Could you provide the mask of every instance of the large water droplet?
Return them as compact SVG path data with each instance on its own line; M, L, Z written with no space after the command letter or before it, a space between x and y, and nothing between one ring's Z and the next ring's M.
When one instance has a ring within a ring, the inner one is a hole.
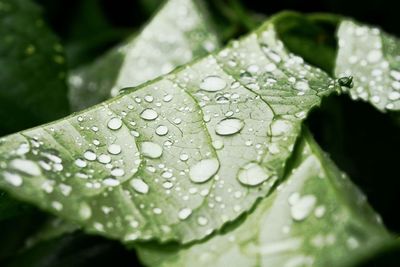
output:
M151 142L143 142L141 145L141 150L142 154L146 157L155 159L161 157L163 151L162 147L158 144Z
M287 133L292 129L292 123L286 120L277 119L279 120L275 120L271 123L269 135L274 136L279 136L283 135Z
M82 202L80 205L79 212L80 217L85 220L89 219L91 217L92 213L92 211L90 207L86 202Z
M213 158L209 159L205 159L198 162L190 168L189 175L192 182L197 183L202 183L207 181L214 175L215 175L219 168L219 162L216 158Z
M114 187L120 185L120 183L117 179L111 178L107 178L103 180L103 184L107 186Z
M25 173L33 176L37 176L41 175L41 171L39 166L34 162L29 160L23 159L15 159L10 162L10 164L11 168Z
M237 133L241 131L241 130L244 126L244 122L242 120L235 118L227 118L222 120L216 125L215 130L218 135L226 136L227 135L232 135Z
M238 180L243 184L249 186L255 186L260 184L267 180L271 177L271 174L269 174L265 171L266 170L256 163L248 163L238 171Z
M108 151L110 154L117 155L120 153L121 153L121 146L117 144L112 144L108 146Z
M74 163L75 163L75 165L81 168L83 168L87 166L87 162L84 160L79 158L77 159L76 159Z
M157 127L156 130L156 134L160 136L163 136L167 134L168 132L168 127L163 125L161 125Z
M291 209L290 208L292 218L297 221L301 221L308 217L308 216L312 211L316 203L316 197L312 195L306 195L296 200L298 201L292 201L291 204L292 204Z
M12 185L17 187L22 185L23 181L23 179L18 174L6 172L2 175L4 175L5 182L6 181Z
M295 88L296 89L301 91L305 91L310 89L310 87L307 81L300 81L296 82L294 86Z
M158 117L158 113L154 110L149 108L150 109L145 109L140 115L142 119L147 120L154 120Z
M130 185L131 185L133 189L139 193L143 194L147 194L149 190L149 186L141 179L137 178L135 178L130 181Z
M115 117L110 119L107 125L111 130L117 130L121 128L122 126L122 120L119 118Z
M178 216L180 220L184 220L188 218L192 213L192 210L189 208L183 208L183 209L179 211Z
M203 79L200 84L200 89L210 92L213 92L221 90L225 88L226 86L227 85L225 80L218 76L212 75L213 76L209 76Z
M89 150L87 150L86 152L85 150L83 157L84 155L84 158L90 161L92 161L96 160L97 156L96 155L93 151Z

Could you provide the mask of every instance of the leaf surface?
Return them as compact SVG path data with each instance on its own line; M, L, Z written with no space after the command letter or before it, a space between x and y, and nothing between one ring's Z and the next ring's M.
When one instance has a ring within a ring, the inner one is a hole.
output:
M0 139L1 162L0 171L0 186L19 198L35 204L44 209L82 226L85 230L128 242L138 239L156 239L163 242L174 240L184 243L203 238L251 208L257 199L266 196L285 171L285 164L292 151L299 132L301 123L310 109L319 104L322 96L329 94L338 89L338 85L323 72L304 63L301 58L288 53L276 36L273 25L267 23L256 32L232 44L218 53L199 60L168 75L134 89L125 90L123 95L62 120Z
M201 243L186 247L174 247L170 245L137 245L139 256L147 266L290 266L349 266L356 259L366 255L383 244L392 240L380 222L378 216L374 213L366 202L365 196L350 182L349 178L336 167L319 148L310 135L306 134L301 140L294 157L291 171L286 179L269 197L262 199L253 212L214 236Z

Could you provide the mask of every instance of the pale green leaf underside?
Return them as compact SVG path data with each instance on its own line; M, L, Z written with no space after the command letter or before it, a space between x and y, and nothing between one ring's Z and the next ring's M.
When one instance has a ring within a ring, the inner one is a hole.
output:
M203 9L200 1L186 0L169 0L160 10L145 28L138 35L134 36L124 43L89 65L79 69L72 73L69 79L70 87L70 99L73 110L80 110L101 102L117 94L121 88L136 86L171 71L176 67L190 62L193 58L204 56L219 47L217 38L207 21L207 14Z
M165 267L192 266L236 267L247 266L263 266L267 267L278 266L347 266L359 256L368 254L371 250L390 239L388 234L366 202L365 198L343 173L327 158L322 153L309 135L302 138L296 154L294 167L285 181L271 195L260 202L254 211L250 214L235 229L233 225L222 234L217 234L202 243L192 245L187 248L156 245L141 245L137 246L140 257L146 265Z
M0 145L0 186L19 198L33 203L63 218L81 225L85 230L128 242L137 239L156 239L160 241L176 240L185 243L202 238L251 208L258 198L266 196L283 173L286 161L290 154L300 130L300 125L309 110L320 103L321 96L332 92L337 85L325 73L304 63L301 58L289 54L277 39L272 25L266 24L257 32L236 42L216 55L211 55L168 75L95 107L60 121L3 138Z
M337 35L339 40L339 48L336 63L335 73L339 76L350 75L354 77L354 86L350 91L352 98L368 101L381 111L396 111L400 110L400 43L397 38L386 33L377 28L371 27L347 20L344 20L340 25Z

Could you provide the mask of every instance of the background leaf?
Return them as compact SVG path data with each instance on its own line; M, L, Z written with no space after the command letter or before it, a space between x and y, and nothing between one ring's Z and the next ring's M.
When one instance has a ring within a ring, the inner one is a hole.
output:
M0 66L1 70L0 81L0 135L6 134L30 127L68 115L67 87L65 82L66 70L63 49L58 40L46 27L42 21L40 9L30 1L18 0L0 0L0 34L1 38L0 45Z
M123 44L109 52L104 56L96 60L93 64L79 69L71 75L70 80L71 89L70 94L72 109L79 110L96 104L118 94L121 88L135 86L169 72L178 66L187 63L193 59L206 54L214 50L219 46L217 38L209 24L207 14L203 9L200 1L184 0L173 0L167 2L144 29L137 36L133 36Z
M336 66L335 73L340 76L345 74L354 76L355 87L349 91L353 99L361 99L369 102L381 111L400 111L400 43L398 39L385 33L378 29L364 25L348 20L343 20L340 25L338 32L339 51L336 61Z
M270 196L260 201L255 210L241 221L227 227L223 233L214 235L204 242L183 248L174 249L173 246L147 245L138 246L139 256L147 266L303 266L350 266L356 259L373 251L379 246L392 240L366 202L365 198L344 173L340 172L337 168L323 153L307 132L301 140L295 152L292 168L284 183L279 186ZM352 256L348 257L349 252Z

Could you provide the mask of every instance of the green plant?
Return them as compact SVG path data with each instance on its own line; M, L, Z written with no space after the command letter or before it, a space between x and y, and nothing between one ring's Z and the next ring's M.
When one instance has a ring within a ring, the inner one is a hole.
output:
M398 247L395 234L387 230L362 193L320 148L304 121L313 109L330 107L324 101L335 95L349 94L352 98L368 102L398 125L400 104L400 45L398 39L378 29L338 15L283 12L271 17L261 24L235 0L219 9L233 25L216 29L204 3L191 0L169 0L142 30L128 37L123 43L92 62L70 70L65 61L64 48L46 26L36 5L27 0L0 0L0 102L0 128L3 135L23 130L0 138L0 186L6 193L0 191L0 225L29 220L37 222L40 227L27 227L17 235L6 236L0 244L14 240L16 249L0 251L0 259L10 266L45 266L46 258L53 254L54 266L68 266L80 263L58 255L70 244L86 238L82 231L120 241L129 249L135 249L143 264L154 266L353 266L388 246ZM242 28L252 31L224 46L226 32L231 39ZM25 130L25 129L55 119L59 120ZM335 114L339 106L328 109ZM75 113L63 118L71 110ZM33 206L48 213L39 212Z

